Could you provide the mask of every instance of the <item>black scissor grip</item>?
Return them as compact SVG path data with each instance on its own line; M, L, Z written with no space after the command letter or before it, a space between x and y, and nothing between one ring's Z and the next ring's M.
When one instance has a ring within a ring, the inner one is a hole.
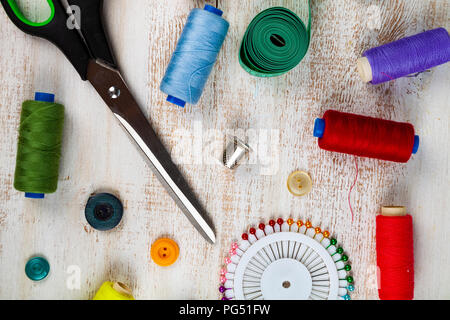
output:
M76 29L69 29L67 24L68 18L65 9L59 0L54 1L48 0L49 5L54 8L53 16L45 23L38 24L26 22L23 18L22 12L18 11L18 7L14 0L0 0L10 20L21 30L30 35L43 38L51 42L61 50L73 65L80 75L83 80L87 80L87 68L91 57L88 50L87 50L81 37L78 33Z
M110 47L107 35L104 29L102 16L103 6L103 0L68 0L69 7L77 6L80 14L81 32L93 56L97 59L99 59L113 67L116 67L116 63Z

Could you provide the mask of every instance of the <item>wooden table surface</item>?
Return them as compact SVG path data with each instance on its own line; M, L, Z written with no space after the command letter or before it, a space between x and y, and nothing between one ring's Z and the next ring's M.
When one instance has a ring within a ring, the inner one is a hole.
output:
M0 9L0 299L90 299L104 280L118 280L130 285L137 299L218 299L219 272L230 245L248 226L277 217L308 219L335 235L350 257L356 288L353 299L376 299L375 217L383 205L405 205L414 218L415 277L415 299L450 299L450 259L449 172L450 64L441 66L412 78L404 78L377 86L363 84L357 75L355 61L368 48L437 27L450 27L450 6L448 0L312 0L312 40L309 52L299 66L284 76L268 79L253 78L240 67L237 52L247 25L256 14L267 7L281 5L296 11L306 19L306 1L234 0L207 1L221 8L230 24L230 30L199 104L182 109L166 103L159 85L190 10L204 5L205 1L183 0L105 0L105 22L121 69L133 93L213 221L217 238L216 245L209 245L194 229L159 183L136 148L91 86L82 80L56 48L43 40L32 38L19 31ZM17 135L21 102L34 97L34 91L53 92L67 110L58 191L42 200L29 200L13 188ZM355 176L354 157L320 150L312 135L313 121L328 109L332 109L412 123L421 138L420 151L406 164L358 158L359 178L351 197L356 219L352 222L347 197ZM124 203L125 213L121 224L112 232L99 232L90 227L84 218L84 206L90 194L97 191L109 191L118 195ZM255 150L247 164L232 172L219 164L225 134L233 131L247 137ZM180 245L180 258L171 268L158 267L150 258L150 245L163 235L172 238ZM303 198L294 198L286 189L286 178L296 169L308 171L314 180L313 192ZM45 255L51 266L51 273L46 280L36 284L25 277L25 262L33 255ZM34 19L45 18L47 11L44 1L19 1Z

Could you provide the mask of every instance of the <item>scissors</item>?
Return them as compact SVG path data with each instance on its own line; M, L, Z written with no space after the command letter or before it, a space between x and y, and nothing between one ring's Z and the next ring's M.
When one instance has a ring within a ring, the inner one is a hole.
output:
M0 0L9 18L19 29L28 34L46 39L58 47L72 64L83 81L89 81L122 125L146 156L155 174L179 207L204 238L211 243L215 243L215 234L206 219L206 215L198 201L153 129L128 88L119 71L103 26L102 12L103 6L103 0L66 0L64 4L59 0L46 0L51 10L50 16L46 21L37 23L28 20L21 11L15 0ZM81 18L79 22L74 25L70 23L70 18L74 18L74 8L78 9Z

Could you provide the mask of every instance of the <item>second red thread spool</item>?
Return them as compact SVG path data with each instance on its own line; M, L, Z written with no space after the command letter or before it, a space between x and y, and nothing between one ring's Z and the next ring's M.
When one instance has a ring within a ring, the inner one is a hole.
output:
M379 298L382 300L412 300L414 296L414 276L413 231L413 221L412 216L407 214L405 207L400 207L390 206L388 207L383 207L381 213L376 219L376 245L378 274L379 278L378 284Z

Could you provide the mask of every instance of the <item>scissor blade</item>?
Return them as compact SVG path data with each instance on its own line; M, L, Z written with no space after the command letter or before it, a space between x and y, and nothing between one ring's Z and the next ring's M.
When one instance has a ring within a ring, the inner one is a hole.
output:
M207 240L211 243L215 243L215 234L205 219L200 205L168 153L151 126L128 89L119 72L112 68L97 62L91 61L88 68L88 79L109 107L125 129L143 152L148 160L152 169L159 180L189 220L202 235Z

